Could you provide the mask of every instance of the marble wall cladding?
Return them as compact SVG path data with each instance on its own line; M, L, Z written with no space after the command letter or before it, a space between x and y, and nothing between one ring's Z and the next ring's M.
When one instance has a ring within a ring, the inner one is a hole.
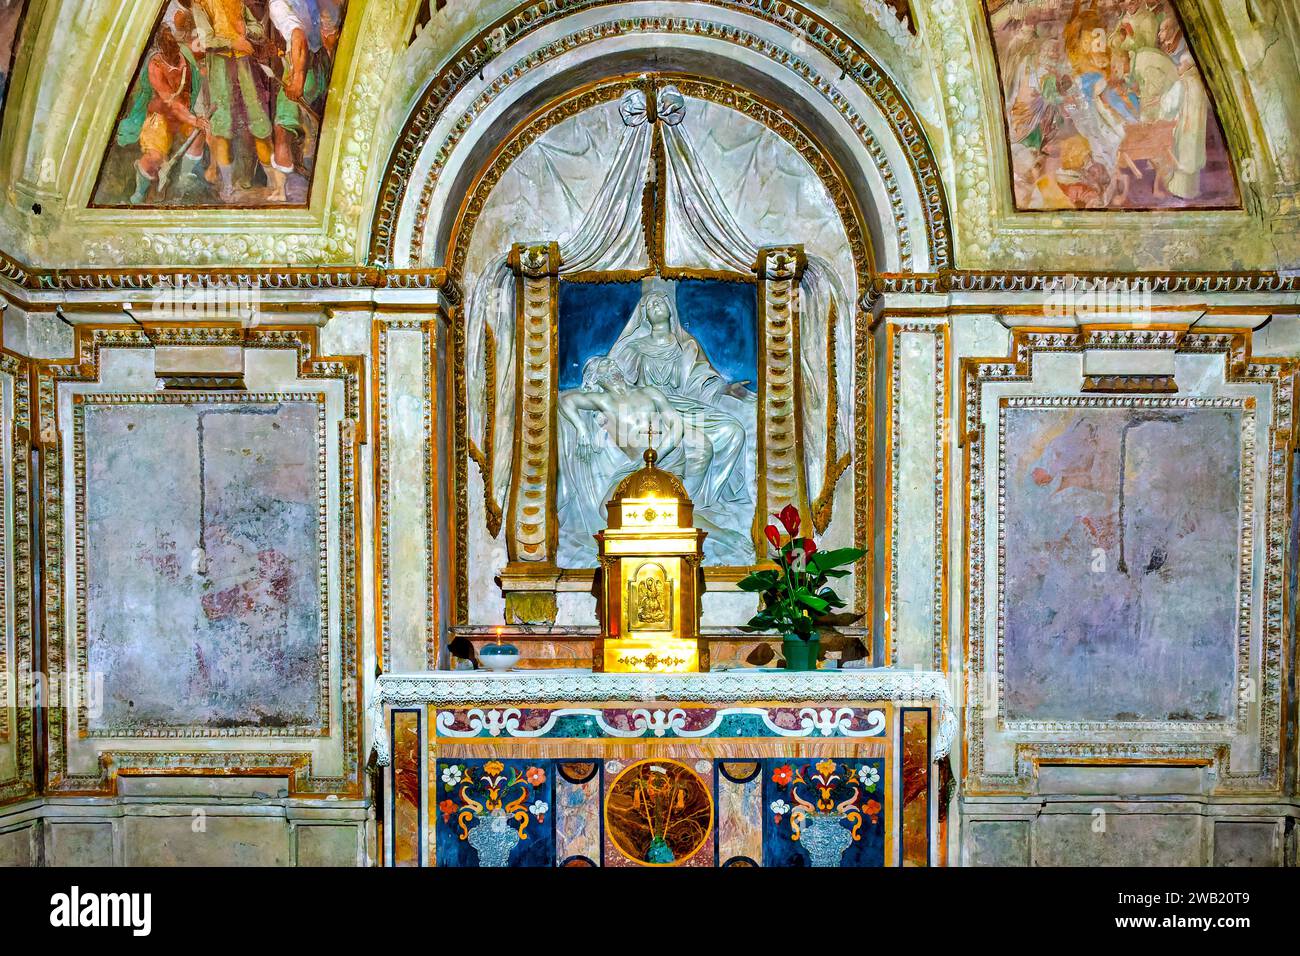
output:
M0 832L0 867L27 867L35 865L39 858L34 852L34 840L39 836L39 825L32 823L18 828Z
M436 436L432 387L433 333L427 322L412 320L382 320L376 322L379 418L377 430L379 539L383 578L381 585L382 657L385 671L413 671L436 665L435 583L436 523L433 495Z
M391 863L398 867L418 866L422 864L423 822L422 818L423 788L422 769L424 754L420 724L421 710L392 710L391 717L392 789L389 822L391 829Z
M890 327L890 390L889 513L889 555L888 606L889 662L926 669L943 669L944 628L943 576L944 572L944 442L947 437L946 408L947 331L944 325L903 324Z
M602 769L600 760L556 762L555 793L555 861L558 866L601 866L602 823L601 816Z
M91 734L133 735L161 730L232 729L318 734L329 724L325 664L325 537L324 410L311 398L264 400L205 398L161 401L85 396L75 404L75 439L85 507L79 517L79 565L86 581L80 621L87 673L103 679L102 709L86 708L83 725Z
M964 820L962 832L961 862L963 866L1030 866L1031 833L1029 822L1018 820L968 820Z
M963 808L960 860L963 866L1194 866L1212 865L1281 866L1286 811L1279 808L1234 808L1241 816L1234 819L1216 819L1217 814L1234 813L1227 809L1192 808L1175 800L1145 802L1050 800L1021 808L1003 800L997 807L976 801Z
M1040 866L1133 866L1137 867L1197 865L1203 861L1202 843L1209 822L1196 814L1127 812L1123 808L1102 806L1085 813L1071 811L1047 814L1035 824L1034 864Z
M368 809L361 801L286 801L260 789L274 787L279 781L242 777L217 782L234 786L208 787L206 782L167 777L168 787L148 786L158 778L128 778L140 786L124 787L120 798L87 803L69 800L41 807L31 804L0 814L0 866L101 867L140 866L362 866L374 855Z
M903 866L926 866L930 865L931 827L931 774L932 764L930 758L930 710L904 708L901 712L902 735L901 774L901 862Z
M1283 864L1284 821L1235 821L1219 820L1214 823L1213 838L1214 842L1213 861L1214 866L1243 866L1247 867L1278 866Z
M300 867L337 867L362 865L364 858L359 851L363 830L355 825L312 824L295 826L294 833L296 844L296 865Z
M763 823L765 812L763 800L763 762L756 761L718 761L716 765L716 796L718 811L717 857L718 866L764 866L763 845Z
M114 861L114 826L112 821L74 823L49 821L46 825L46 837L50 860L55 866L82 867L111 866Z
M283 820L253 815L226 816L204 813L200 824L192 815L164 817L127 817L123 822L123 864L129 866L199 867L204 866L286 866L292 863L291 832Z
M68 323L48 321L48 315L34 310L30 311L11 303L4 311L2 327L4 347L16 353L31 358L66 358L72 355L75 348L74 339L75 333Z

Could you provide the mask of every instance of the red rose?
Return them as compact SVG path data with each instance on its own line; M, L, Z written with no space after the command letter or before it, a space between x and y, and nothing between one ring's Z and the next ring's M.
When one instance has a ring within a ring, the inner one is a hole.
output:
M439 810L443 813L444 822L448 822L451 814L456 810L457 804L449 799L444 799L439 805Z
M783 525L787 533L793 536L798 534L800 527L800 515L798 510L794 505L790 504L774 515Z
M788 764L774 769L772 777L773 782L782 787L787 786L793 778L793 773L792 769Z
M780 534L777 528L770 524L765 527L764 531L765 535L773 548L780 548Z
M528 783L534 787L539 787L546 781L546 774L544 770L538 767L529 767L525 775Z

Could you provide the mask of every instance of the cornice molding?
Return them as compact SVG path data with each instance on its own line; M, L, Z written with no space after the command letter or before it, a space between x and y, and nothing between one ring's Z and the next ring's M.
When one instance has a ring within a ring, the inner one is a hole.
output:
M372 695L372 726L377 729L372 744L382 766L390 759L382 708L386 706L444 706L559 701L632 701L646 703L768 701L776 702L873 701L911 702L934 701L939 704L939 725L933 748L933 759L939 760L948 754L959 724L947 676L937 672L879 668L798 673L760 669L693 674L659 675L529 672L495 675L479 671L380 675Z
M49 295L152 293L178 283L246 282L261 292L299 294L327 292L358 293L362 301L399 302L398 293L438 293L449 306L460 306L463 290L445 268L395 269L372 267L162 267L131 269L43 269L26 265L0 250L0 294L17 305L41 304L50 307ZM1048 292L1068 282L1145 282L1152 295L1300 294L1300 274L1269 271L1166 272L945 270L931 273L881 273L874 276L865 297L868 310L884 295L1010 294Z

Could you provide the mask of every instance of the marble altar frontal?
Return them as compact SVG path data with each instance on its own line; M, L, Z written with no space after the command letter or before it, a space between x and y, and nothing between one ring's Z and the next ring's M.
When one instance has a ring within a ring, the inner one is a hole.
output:
M441 867L866 867L931 865L940 817L934 812L931 764L946 754L956 722L942 675L865 670L832 675L799 675L754 671L739 675L512 674L484 678L459 674L382 678L379 693L392 718L378 742L401 786L385 811L391 844L406 862L424 858ZM633 707L619 701L635 686L649 699ZM434 818L426 832L418 818L422 802ZM408 790L413 780L424 780L423 801ZM907 789L896 768L907 750ZM528 698L526 707L500 702Z

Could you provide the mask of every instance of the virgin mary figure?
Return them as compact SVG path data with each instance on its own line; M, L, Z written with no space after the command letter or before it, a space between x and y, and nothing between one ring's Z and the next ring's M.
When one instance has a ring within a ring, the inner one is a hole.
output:
M687 471L683 476L697 508L737 521L731 527L747 527L752 519L754 500L751 477L744 462L755 460L755 454L745 455L750 439L756 436L756 394L746 387L747 383L728 381L712 364L697 340L682 325L674 303L664 292L648 292L641 300L608 354L631 386L658 388L682 416L686 434Z

